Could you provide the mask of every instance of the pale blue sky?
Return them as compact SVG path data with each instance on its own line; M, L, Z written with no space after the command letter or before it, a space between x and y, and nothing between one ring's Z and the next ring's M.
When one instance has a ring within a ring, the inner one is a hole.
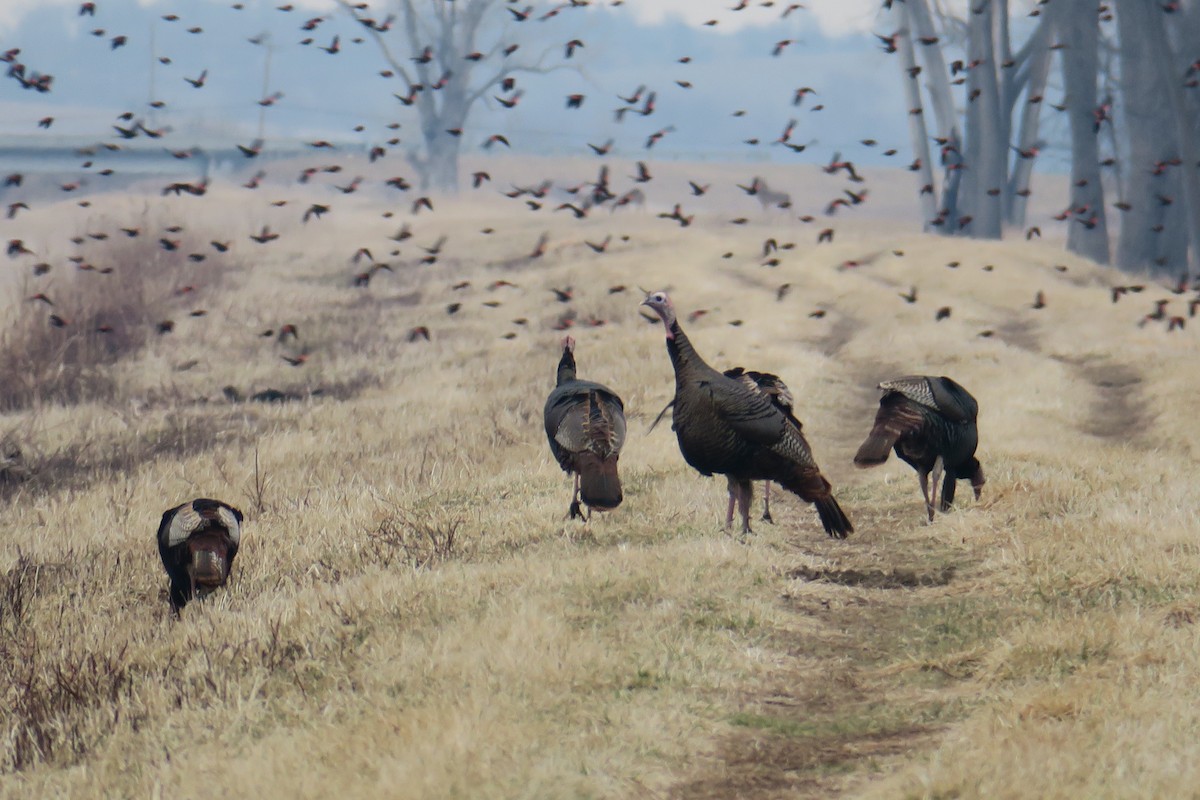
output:
M510 110L489 98L472 117L463 139L468 150L493 133L503 133L518 151L590 154L586 144L615 139L614 152L632 157L823 161L837 150L864 163L908 164L912 157L898 63L880 50L871 31L890 32L897 26L872 0L810 0L783 18L786 0L765 7L757 0L735 13L736 0L630 0L616 9L606 0L586 9L566 9L546 22L535 19L559 3L526 0L498 7L488 23L489 38L522 44L515 58L546 52L545 63L569 67L547 75L517 75L525 96ZM284 97L265 112L268 137L321 138L378 143L399 135L402 147L418 139L416 113L393 98L406 84L377 74L386 67L377 48L361 26L323 0L291 0L292 12L277 10L284 2L245 1L240 11L228 0L98 0L95 18L78 16L79 2L0 0L0 51L19 46L27 68L55 75L54 91L46 95L24 90L13 79L0 83L0 136L26 135L113 138L117 114L128 111L173 131L157 143L179 148L216 138L248 142L258 127L267 50L247 40L265 32L273 49L268 89ZM618 125L612 113L640 84L657 93L657 110L648 117L630 114ZM802 154L772 143L795 118L791 142L812 145ZM394 29L384 35L405 63L412 54L401 31ZM577 37L586 44L571 60L563 59L562 44ZM650 151L643 146L649 133L668 127L674 128ZM507 11L534 5L532 19L517 24ZM580 110L565 110L565 97L578 92L587 96ZM807 85L817 90L792 106L794 90ZM341 52L331 55L316 48L331 43L338 35ZM390 4L375 1L371 13L381 19ZM48 132L36 126L45 115L56 118ZM313 32L300 29L312 17L323 17ZM167 105L157 112L147 107L151 95ZM128 43L113 51L110 40L124 34ZM771 55L777 41L792 40L778 56ZM202 89L187 84L207 69ZM876 148L859 144L862 139L878 140ZM894 157L881 155L888 147L899 149Z

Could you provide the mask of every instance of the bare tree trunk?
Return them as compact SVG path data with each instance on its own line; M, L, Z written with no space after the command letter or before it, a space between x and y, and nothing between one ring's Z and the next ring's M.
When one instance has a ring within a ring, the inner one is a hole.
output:
M948 70L940 45L936 43L922 48L922 59L925 66L923 73L926 77L926 86L937 122L939 135L944 138L960 141L958 118L954 105ZM929 39L937 38L937 32L926 0L909 0L904 4L908 20L913 24L912 35Z
M912 32L912 15L908 3L902 6L902 22L899 46L908 111L910 134L913 143L914 155L919 162L918 173L921 185L919 196L923 218L923 229L928 231L932 221L937 215L936 199L930 150L918 77L920 68L916 63Z
M411 0L401 0L400 10L410 49L414 54L421 53L427 47L433 48L432 59L414 60L417 83L421 88L416 92L416 104L419 112L425 148L424 158L410 158L418 172L420 188L424 191L433 188L451 191L457 190L457 160L459 148L458 136L449 131L460 131L466 119L466 109L462 107L463 88L470 80L474 62L448 63L456 51L455 34L464 35L464 30L457 31L445 16L446 10L439 6L436 28L426 22ZM476 0L475 7L480 9L487 5ZM450 8L453 13L457 14L457 8Z
M1006 195L1006 215L1008 223L1021 228L1025 228L1028 202L1028 192L1040 145L1039 138L1039 126L1042 107L1042 97L1046 87L1053 52L1049 49L1054 31L1053 12L1048 9L1043 11L1043 19L1033 37L1027 63L1020 67L1028 71L1026 101L1022 110L1017 147L1018 152L1014 154Z
M1005 159L1007 162L1008 146L1012 139L1012 125L1014 112L1020 89L1013 77L1012 66L1014 62L1011 46L1011 36L1009 28L1009 17L1008 0L992 0L994 11L992 23L993 51L993 70L999 101L997 119L1000 127L999 138L1003 143ZM1003 174L1007 177L1007 165Z
M1200 276L1200 172L1198 168L1200 149L1195 139L1196 122L1191 113L1183 91L1182 79L1176 67L1176 59L1159 9L1152 8L1145 11L1153 56L1158 73L1159 83L1165 93L1174 132L1180 147L1180 156L1183 162L1180 166L1185 205L1184 224L1190 244L1190 255L1187 262L1186 273Z
M968 58L973 65L968 74L968 95L965 156L967 173L964 177L964 210L971 219L964 229L974 237L998 239L1002 235L1001 214L1001 194L1006 182L1007 127L1001 121L1001 100L995 59L994 34L996 7L1001 0L984 0L973 8L968 25Z
M1120 51L1120 82L1123 114L1121 136L1127 161L1123 197L1129 208L1122 213L1116 263L1123 269L1160 271L1175 258L1178 265L1186 256L1186 236L1180 237L1168 228L1167 209L1155 196L1174 197L1181 189L1175 169L1162 166L1179 152L1172 128L1166 100L1161 92L1146 90L1158 82L1146 16L1149 10L1142 0L1117 0L1117 11Z
M926 87L937 123L939 137L946 143L941 150L941 162L946 171L940 203L940 216L953 220L958 218L958 197L962 174L960 168L963 156L961 150L963 144L958 115L955 109L947 65L939 43L921 47L921 56L924 63L923 74L926 78ZM927 0L909 0L903 5L910 25L910 36L933 39L938 36Z
M1069 113L1072 158L1071 185L1071 205L1074 215L1069 219L1068 249L1100 263L1109 263L1109 245L1100 168L1098 130L1100 125L1109 123L1099 115L1100 104L1097 99L1099 22L1095 3L1091 0L1070 0L1059 20L1067 47L1063 51L1062 62Z
M420 189L424 191L434 188L453 192L458 186L458 160L460 152L460 138L452 137L439 127L425 135L425 155L421 157L413 157L409 159L418 172Z

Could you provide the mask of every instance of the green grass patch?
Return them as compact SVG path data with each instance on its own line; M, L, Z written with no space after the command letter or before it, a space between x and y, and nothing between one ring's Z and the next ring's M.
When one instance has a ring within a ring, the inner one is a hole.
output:
M1006 627L1006 622L1011 620L1010 609L998 602L989 602L981 598L956 598L903 607L890 633L893 638L892 652L899 651L908 657L936 657L994 641Z
M1086 583L1069 580L1061 583L1039 583L1033 588L1034 597L1041 603L1057 611L1065 610L1088 611L1100 609L1111 610L1165 606L1184 598L1194 598L1200 590L1198 586L1150 582L1134 575L1128 576L1112 576L1104 580Z

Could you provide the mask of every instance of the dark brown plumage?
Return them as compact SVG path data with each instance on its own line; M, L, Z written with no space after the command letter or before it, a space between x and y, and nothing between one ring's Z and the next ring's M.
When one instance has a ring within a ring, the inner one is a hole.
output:
M734 502L739 506L744 532L750 532L749 511L753 480L773 480L815 506L827 534L842 539L854 529L832 494L831 487L819 470L798 420L789 412L782 410L764 389L748 385L741 377L730 377L710 367L694 349L679 324L670 298L663 292L655 292L643 301L661 317L666 330L667 348L677 378L672 421L684 460L703 475L724 474L728 478L729 501L725 528L731 528Z
M567 336L562 340L563 351L557 370L556 386L547 399L544 412L544 425L552 453L564 471L574 474L574 490L569 512L569 517L582 516L580 501L589 507L589 519L591 510L609 510L618 506L623 498L617 467L626 432L623 402L617 394L603 384L577 379L573 352L575 343L573 337Z
M220 501L200 497L164 512L157 534L159 553L170 581L169 595L172 608L177 614L192 598L202 598L227 582L240 542L240 532L243 516L241 511Z
M766 394L777 408L794 419L793 411L794 399L789 389L779 376L755 371L747 371L739 366L722 372L725 376L740 380L749 388ZM774 524L770 509L770 496L771 480L764 480L764 508L761 520ZM662 419L666 412L674 407L674 400L671 400L660 412L651 425L648 432L652 431Z
M966 389L948 377L909 376L880 383L878 387L884 391L872 430L855 455L855 464L864 468L884 463L893 447L898 456L917 471L929 520L933 520L939 479L945 474L939 510L946 512L952 504L957 479L970 479L977 499L985 481L981 467L974 455L978 444L977 417L979 404ZM933 472L933 493L931 497L928 478Z
M779 376L773 374L754 371L747 371L740 367L724 370L724 375L742 381L747 387L765 394L776 408L782 412L800 428L801 424L794 416L794 398L790 390ZM770 513L770 500L771 480L764 480L764 507L762 520L773 524L774 521Z

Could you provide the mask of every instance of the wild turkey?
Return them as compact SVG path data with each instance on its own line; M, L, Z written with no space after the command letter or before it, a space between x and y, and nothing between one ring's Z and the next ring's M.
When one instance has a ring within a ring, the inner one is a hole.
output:
M738 505L744 533L750 532L749 511L753 480L773 480L815 506L827 534L842 539L854 529L831 492L831 487L818 468L798 421L790 412L784 409L745 372L734 378L711 368L695 350L679 324L670 298L663 292L655 292L643 301L661 317L666 331L667 348L676 376L676 392L673 404L673 424L684 460L703 475L724 474L728 480L729 501L725 528L731 528L734 503Z
M623 496L617 469L619 455L625 439L626 427L622 400L614 391L598 383L577 379L574 355L574 339L568 335L562 340L563 351L557 370L556 386L547 399L544 412L544 423L551 451L563 470L574 475L574 493L569 509L569 518L582 517L580 501L592 510L611 510L621 503Z
M777 408L796 424L797 428L802 428L801 423L794 416L794 398L789 389L780 377L773 374L754 371L747 371L740 367L723 371L725 376L741 380L748 387L765 393L773 404ZM762 520L773 524L773 519L770 513L770 500L771 480L764 480L764 506Z
M977 423L978 405L974 397L958 383L947 377L910 376L879 383L878 388L884 391L872 430L857 452L854 464L866 468L885 462L893 448L898 456L917 471L929 520L933 521L938 481L945 473L939 510L946 512L952 504L957 479L970 479L977 500L985 480L979 461L974 456L978 441ZM932 497L927 478L933 472Z
M723 374L728 377L742 380L748 388L764 392L776 407L794 420L793 408L794 400L791 392L779 376L773 374L754 371L747 371L740 367L724 370ZM774 524L774 520L770 512L770 498L771 480L764 480L764 508L761 520ZM653 431L667 411L674 407L673 399L660 412L648 430Z
M159 553L170 581L170 603L176 614L193 598L202 598L227 582L240 542L240 530L244 515L238 509L216 500L202 498L184 503L165 512L157 533Z

